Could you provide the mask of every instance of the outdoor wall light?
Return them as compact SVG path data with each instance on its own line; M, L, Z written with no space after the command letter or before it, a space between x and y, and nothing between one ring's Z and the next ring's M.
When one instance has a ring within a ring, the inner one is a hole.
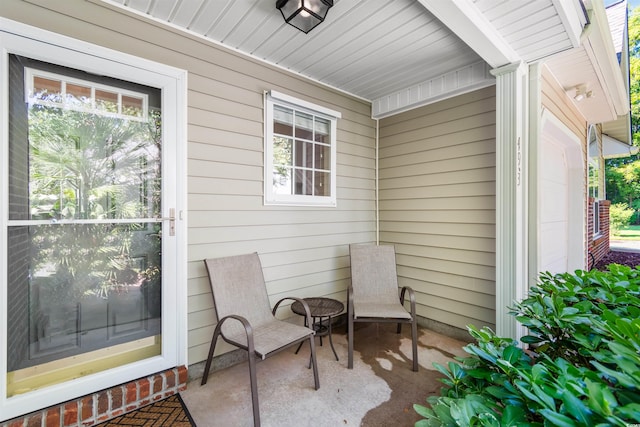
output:
M323 22L329 9L333 6L333 0L278 0L276 6L281 12L286 22L295 27L306 34L322 22Z
M586 98L590 98L593 96L593 92L591 90L587 90L587 89L586 85L579 85L575 87L575 93L573 97L575 101L579 102Z

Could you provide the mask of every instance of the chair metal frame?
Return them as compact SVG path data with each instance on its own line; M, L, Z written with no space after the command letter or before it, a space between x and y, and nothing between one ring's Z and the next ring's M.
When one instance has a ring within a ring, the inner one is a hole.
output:
M412 353L413 361L412 370L418 372L417 333L416 301L414 292L411 287L405 286L401 288L399 298L399 303L404 309L405 295L408 291L410 306L410 319L389 317L376 317L372 316L364 317L356 317L356 313L354 313L354 294L353 286L351 283L348 289L347 313L348 325L348 369L353 369L354 331L354 323L358 322L367 323L397 323L397 333L400 334L403 323L410 323L412 336ZM354 245L350 245L350 255L351 253ZM394 251L394 263L395 261L395 249ZM353 267L352 269L352 278L353 276Z
M304 326L304 328L309 329L309 334L299 339L293 340L271 352L265 354L261 354L256 351L254 343L254 329L248 319L239 315L232 314L219 319L216 325L212 339L201 382L201 385L206 385L218 338L222 337L224 341L247 352L250 378L253 412L254 426L259 427L260 423L259 403L257 386L256 363L257 355L263 360L275 354L296 344L302 344L305 340L309 341L311 356L310 364L313 368L314 381L315 391L320 388L314 340L315 332L313 329ZM222 330L222 326L227 322L239 322L244 329L247 345L226 338ZM308 305L303 299L295 297L286 297L279 300L275 305L271 311L275 321L288 323L283 321L275 319L275 314L278 308L283 301L290 300L298 301L303 305L306 315L307 325L311 325L311 317ZM211 273L206 259L205 263L211 282ZM215 292L214 294L214 306L216 306ZM248 255L257 257L257 253Z

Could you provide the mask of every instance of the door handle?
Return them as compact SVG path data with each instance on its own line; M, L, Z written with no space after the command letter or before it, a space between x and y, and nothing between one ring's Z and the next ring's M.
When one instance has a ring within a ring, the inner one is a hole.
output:
M168 217L164 217L156 218L158 220L165 221L169 221L169 235L171 236L175 236L175 220L176 222L175 213L175 208L170 208L169 211L169 215Z

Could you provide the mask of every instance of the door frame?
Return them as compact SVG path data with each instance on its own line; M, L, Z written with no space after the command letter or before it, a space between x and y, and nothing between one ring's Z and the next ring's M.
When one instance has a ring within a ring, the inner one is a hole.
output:
M0 217L0 244L7 248L8 194L4 190L8 182L8 76L8 54L16 54L89 72L123 79L160 88L162 92L163 136L162 162L163 166L163 217L169 217L169 208L176 208L175 237L163 236L163 259L176 260L165 270L163 261L162 335L162 355L79 378L69 382L53 385L7 398L7 342L5 338L0 341L0 422L8 419L174 367L187 364L187 288L185 284L187 275L186 162L187 72L179 69L77 40L0 17L0 82L2 86L0 105L0 135L2 155L0 165L0 195L2 202ZM0 292L7 296L7 258L0 257ZM8 329L7 298L2 298L0 309L0 331Z

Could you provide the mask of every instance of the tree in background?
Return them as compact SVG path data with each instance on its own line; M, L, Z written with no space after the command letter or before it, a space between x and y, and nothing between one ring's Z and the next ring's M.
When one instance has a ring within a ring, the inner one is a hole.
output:
M635 210L631 223L640 224L640 155L633 155L628 157L605 160L607 197L613 204L623 204ZM636 7L629 14L628 26L629 34L630 78L631 126L633 145L640 146L640 7Z

